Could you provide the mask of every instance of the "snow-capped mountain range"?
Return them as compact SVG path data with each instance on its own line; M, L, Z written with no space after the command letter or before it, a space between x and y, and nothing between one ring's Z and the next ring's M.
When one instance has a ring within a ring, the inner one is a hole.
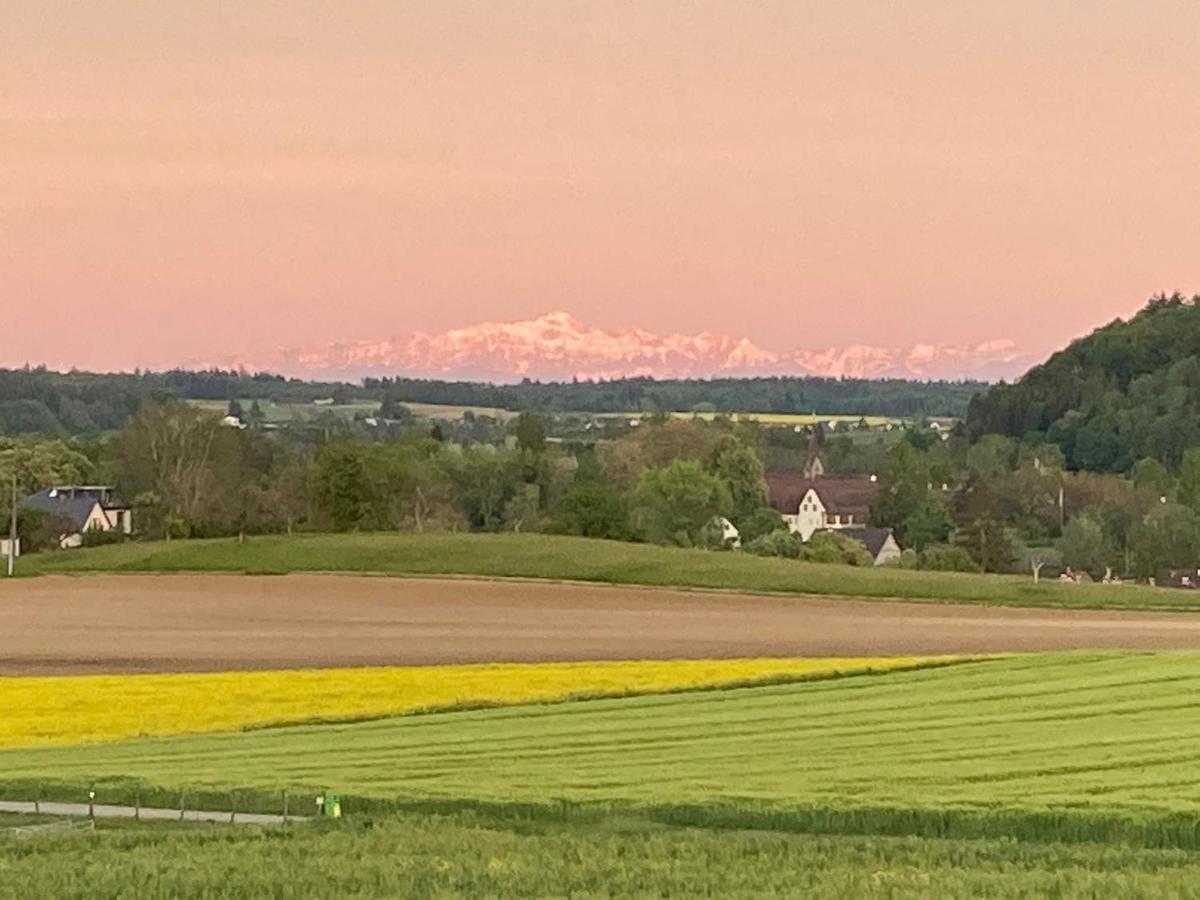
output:
M812 375L836 377L891 377L915 379L1012 378L1025 370L1033 360L1010 340L996 340L974 345L919 344L898 349L859 344L818 350L769 351L744 338L709 333L657 335L641 329L609 331L582 323L561 310L522 322L485 322L436 334L418 332L377 340L364 340L304 349L283 349L265 358L224 360L218 364L317 379L355 379L367 376L398 376L511 382L527 378L538 380L605 379L639 376L670 378L771 375Z

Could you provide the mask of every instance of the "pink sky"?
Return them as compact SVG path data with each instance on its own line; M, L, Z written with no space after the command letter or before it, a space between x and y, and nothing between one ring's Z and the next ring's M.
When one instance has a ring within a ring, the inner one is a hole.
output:
M972 343L1007 337L1037 352L1138 307L1156 289L1200 291L1200 8L1195 2L1007 3L919 2L454 2L450 0L36 3L0 3L0 363L132 367L523 318L559 309L602 327L742 335L771 350L863 344Z

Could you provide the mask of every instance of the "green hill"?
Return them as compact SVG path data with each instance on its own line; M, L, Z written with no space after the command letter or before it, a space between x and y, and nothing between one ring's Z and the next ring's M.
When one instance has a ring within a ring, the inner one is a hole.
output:
M1200 294L1190 299L1178 295L1154 297L1134 318L1114 321L1066 347L1013 384L1000 384L971 400L966 426L973 441L986 434L1043 438L1060 446L1071 469L1125 472L1141 459L1154 458L1171 468L1178 467L1186 448L1200 444Z

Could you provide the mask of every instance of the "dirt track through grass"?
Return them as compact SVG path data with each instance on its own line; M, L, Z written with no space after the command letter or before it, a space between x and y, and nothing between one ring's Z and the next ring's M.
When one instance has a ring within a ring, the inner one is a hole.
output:
M759 596L566 584L320 575L258 576L216 575L91 575L0 581L0 675L236 670L344 666L733 657L939 655L1075 649L1200 649L1200 614L1043 610Z

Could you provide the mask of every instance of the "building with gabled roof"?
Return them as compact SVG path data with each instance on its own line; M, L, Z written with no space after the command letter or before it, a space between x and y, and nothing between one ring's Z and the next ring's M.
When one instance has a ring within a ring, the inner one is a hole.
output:
M807 541L815 531L828 528L864 527L868 524L871 506L880 488L874 476L824 476L810 479L797 472L773 472L766 475L770 505L783 517L790 530L801 535L802 540Z
M850 528L835 529L838 533L858 541L865 547L872 558L874 565L882 565L899 562L901 558L902 552L891 528L876 527Z
M118 531L124 534L132 533L132 513L130 507L116 498L111 487L90 485L64 485L50 487L28 497L20 503L21 508L45 513L60 522L59 544L63 549L82 546L84 534L90 531Z
M900 559L900 550L891 529L869 527L870 509L880 489L876 476L823 476L812 478L796 472L773 472L766 475L770 504L780 514L790 531L799 534L802 541L807 542L815 532L825 530L836 531L858 540L866 546L877 565Z

